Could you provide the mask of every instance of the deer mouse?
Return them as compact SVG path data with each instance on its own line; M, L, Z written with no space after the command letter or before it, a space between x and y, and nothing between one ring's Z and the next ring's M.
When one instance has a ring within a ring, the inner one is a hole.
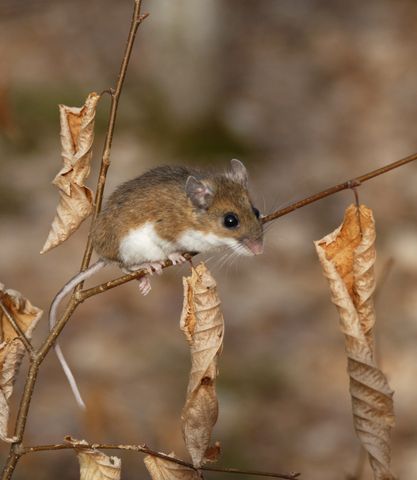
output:
M153 271L161 273L163 263L168 259L177 264L185 261L184 252L205 252L220 247L226 246L243 255L257 255L263 252L263 230L259 212L252 204L248 190L248 177L246 168L240 160L233 159L229 170L224 173L216 173L184 167L165 166L155 168L119 186L110 196L93 224L91 233L93 246L99 260L70 280L55 297L51 305L49 317L50 329L55 326L59 303L73 288L109 263L117 263L124 272L132 272L139 269L146 269L151 275ZM75 380L57 342L55 350L78 404L85 408ZM149 277L144 275L139 281L140 290L145 296L151 289Z

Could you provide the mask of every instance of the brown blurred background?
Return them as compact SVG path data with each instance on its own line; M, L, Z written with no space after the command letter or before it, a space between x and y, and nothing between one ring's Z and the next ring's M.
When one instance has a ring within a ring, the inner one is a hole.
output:
M241 158L250 170L252 191L263 213L417 151L417 2L410 0L330 0L144 0L144 9L152 14L140 29L120 106L106 194L119 183L159 164L178 163L226 166L231 157ZM225 349L221 359L218 386L220 417L214 433L224 449L220 464L244 468L301 471L305 480L344 480L355 468L359 448L352 425L343 338L312 244L341 223L345 207L353 200L352 192L343 192L278 220L268 233L263 257L239 259L221 268L216 257L208 261L218 281L226 323ZM24 294L45 311L55 293L79 268L89 225L85 224L67 243L40 257L59 195L50 182L61 166L57 103L80 106L90 91L100 91L114 85L130 21L132 1L0 0L0 281ZM60 442L66 434L99 442L147 443L154 448L184 456L179 419L188 378L189 358L186 343L178 327L182 298L181 276L188 273L188 267L170 269L154 280L152 294L142 299L134 282L89 300L78 309L60 340L90 408L85 416L79 412L53 353L46 357L34 396L25 440L27 444ZM403 480L417 477L417 288L417 165L412 164L361 186L360 199L374 210L378 232L378 274L391 257L394 263L378 302L378 337L382 365L395 391L397 426L393 433L393 468ZM71 452L50 452L24 457L16 470L15 479L77 479L78 464ZM103 101L98 112L94 170L89 185L95 183L109 104ZM122 455L124 480L147 478L140 455ZM37 329L36 343L46 334L46 315ZM94 282L119 275L114 267L96 278ZM23 386L20 378L14 397L15 403ZM206 478L227 478L215 473Z

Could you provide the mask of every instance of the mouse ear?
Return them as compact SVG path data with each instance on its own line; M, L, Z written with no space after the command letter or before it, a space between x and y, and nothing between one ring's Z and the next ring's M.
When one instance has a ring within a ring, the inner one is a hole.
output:
M195 206L199 208L208 209L212 203L214 195L213 190L202 182L198 180L193 176L188 176L185 186L185 190L187 195Z
M231 171L229 175L229 178L247 188L248 182L248 174L246 168L242 162L240 160L236 159L232 159L231 162Z

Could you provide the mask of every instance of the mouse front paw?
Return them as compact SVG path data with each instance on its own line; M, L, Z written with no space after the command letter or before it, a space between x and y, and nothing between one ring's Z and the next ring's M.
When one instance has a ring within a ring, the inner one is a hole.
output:
M169 260L171 260L172 264L175 265L183 264L183 263L187 262L187 260L182 254L178 253L172 253L168 255Z

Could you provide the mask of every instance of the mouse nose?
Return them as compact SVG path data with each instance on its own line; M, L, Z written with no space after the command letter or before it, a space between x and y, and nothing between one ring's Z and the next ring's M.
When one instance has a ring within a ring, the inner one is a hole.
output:
M263 241L259 239L254 240L252 239L245 239L243 242L248 249L255 255L258 255L263 253Z

